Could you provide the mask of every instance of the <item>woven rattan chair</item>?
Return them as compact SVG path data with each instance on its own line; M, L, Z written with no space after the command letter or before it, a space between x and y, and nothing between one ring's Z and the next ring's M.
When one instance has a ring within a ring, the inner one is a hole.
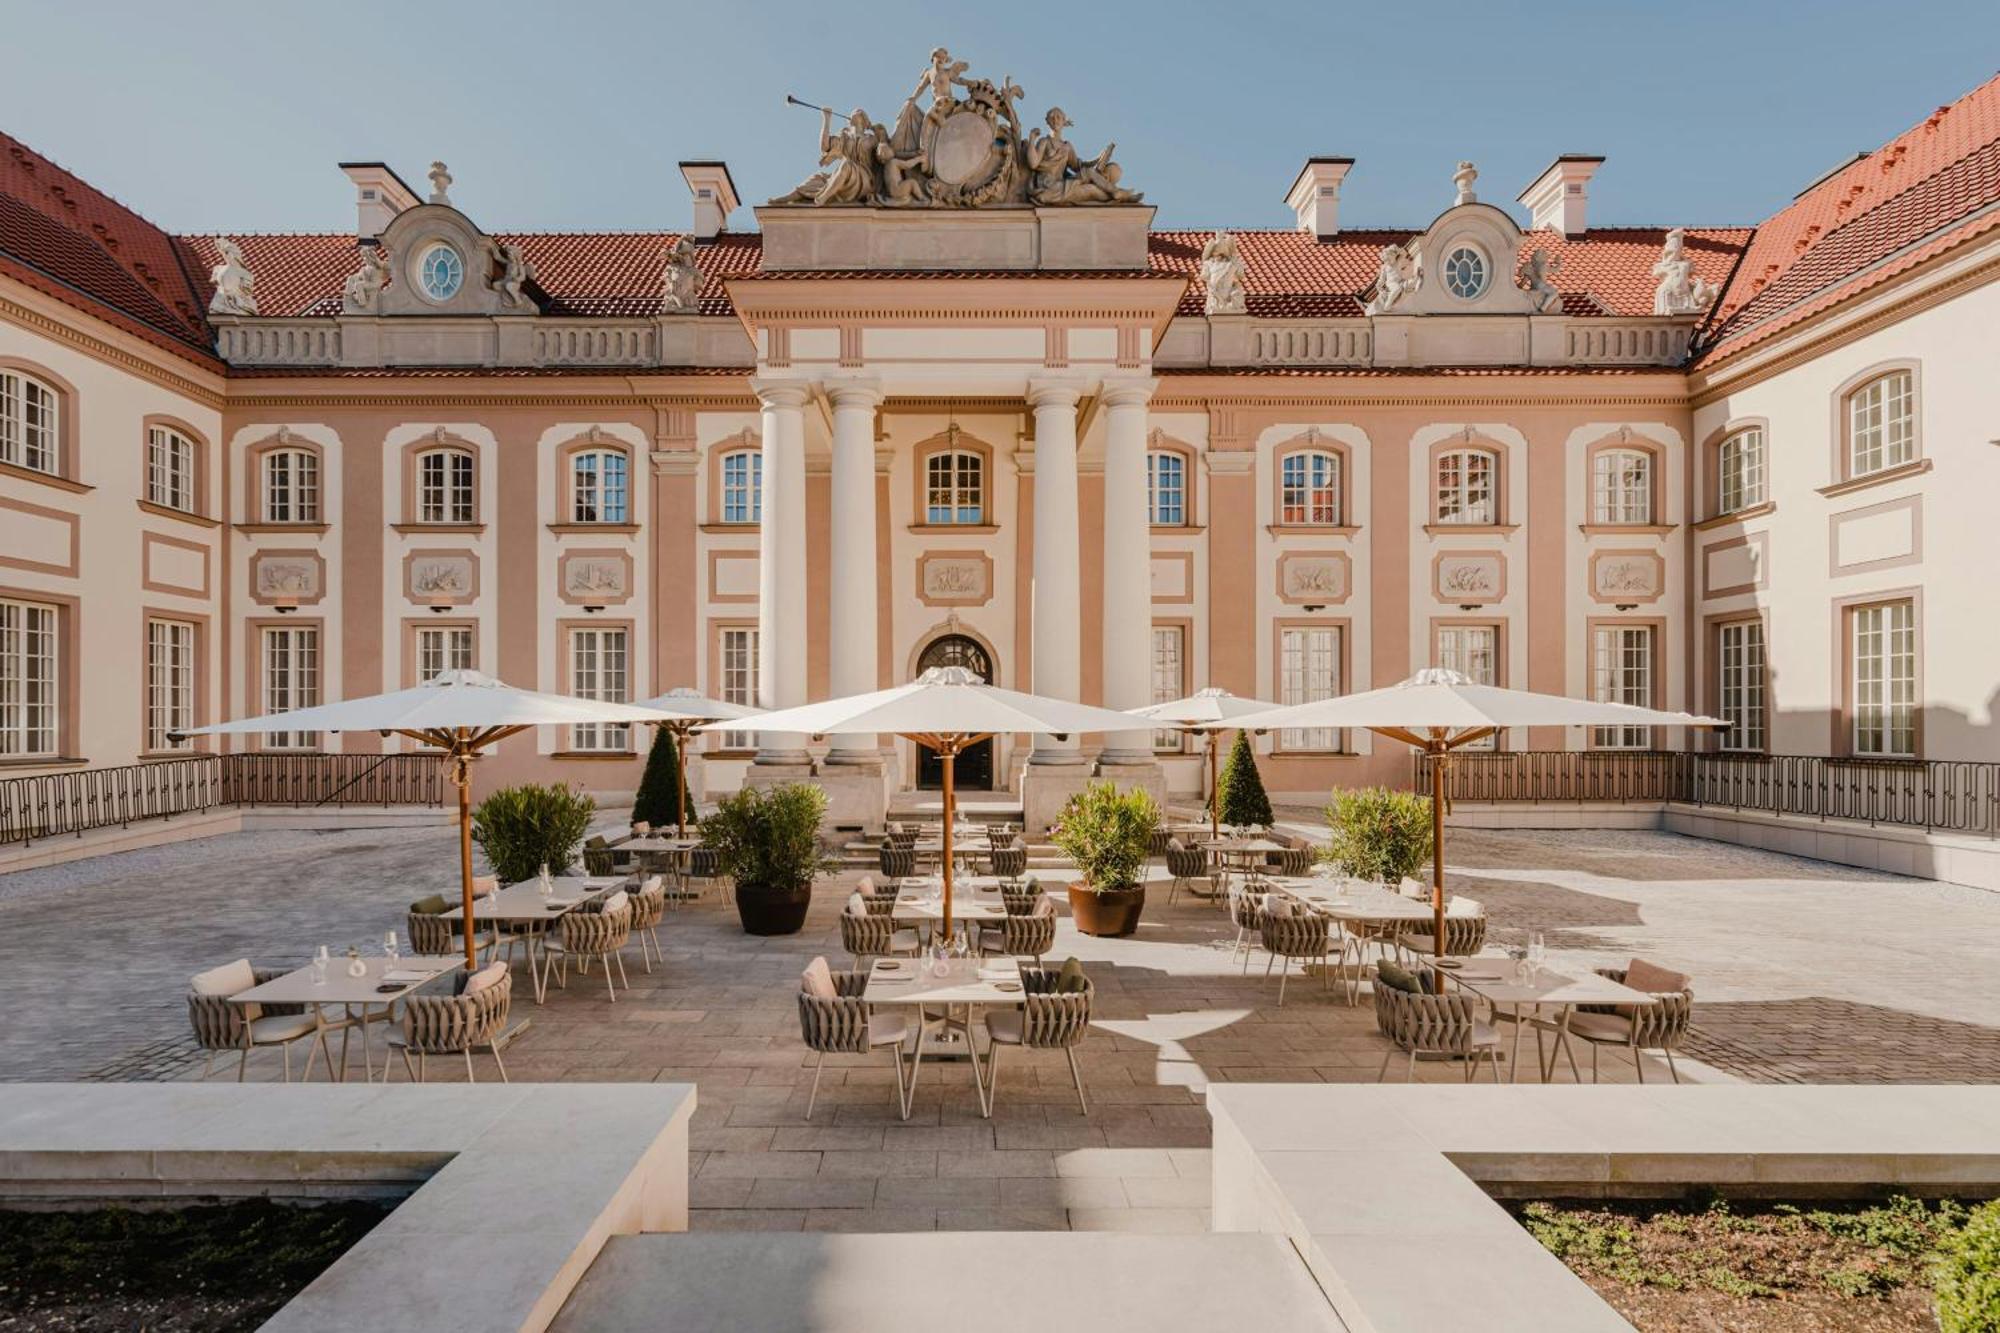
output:
M995 1098L1000 1052L1006 1046L1037 1050L1062 1049L1068 1061L1081 1112L1089 1114L1076 1048L1088 1033L1095 984L1086 980L1081 991L1057 992L1058 972L1050 968L1021 968L1024 998L1021 1008L989 1009L981 1019L989 1038L981 1109L990 1117Z
M903 825L892 825L886 830L885 840L888 845L900 848L912 848L919 838L921 829L915 825L901 824Z
M1164 857L1168 850L1170 842L1175 840L1171 830L1164 825L1157 825L1149 838L1149 855Z
M1656 1001L1649 1005L1609 1006L1578 1006L1569 1021L1568 1034L1590 1043L1593 1083L1599 1078L1598 1053L1602 1046L1624 1047L1630 1053L1638 1082L1645 1083L1642 1052L1657 1050L1664 1056L1675 1084L1680 1082L1673 1054L1684 1039L1691 1019L1692 989L1685 986L1677 991L1651 991ZM1596 969L1599 975L1625 985L1629 969Z
M609 876L615 873L616 858L606 839L600 835L594 835L585 840L582 851L585 874L596 877Z
M438 914L412 912L406 914L406 936L413 953L417 955L450 955L454 950L459 933L456 920Z
M585 972L591 959L603 959L609 996L614 1004L617 992L610 972L615 962L619 977L629 989L621 954L631 935L633 911L628 895L621 891L612 895L596 910L581 909L568 912L559 919L559 933L544 943L544 951L559 968L559 981L566 990L569 960L578 959L579 973Z
M898 846L891 842L883 845L879 851L880 872L886 880L894 881L915 876L917 869L917 852L913 846Z
M244 1079L249 1055L254 1048L278 1046L282 1053L285 1082L291 1082L291 1048L297 1041L308 1041L308 1052L301 1080L309 1080L315 1051L325 1056L330 1077L334 1066L326 1040L327 1029L311 1006L300 1004L237 1004L229 998L284 974L277 970L254 969L246 958L195 975L186 1002L197 1045L208 1053L203 1078L211 1075L216 1054L221 1051L239 1051L238 1082Z
M1024 842L1017 837L996 842L988 857L990 874L1004 878L1014 878L1026 873L1028 853Z
M1283 849L1272 856L1273 869L1279 876L1291 878L1303 877L1312 874L1315 858L1315 850L1310 846L1301 845Z
M1179 892L1185 887L1192 893L1192 881L1211 877L1207 851L1199 847L1188 847L1179 838L1169 838L1164 851L1166 868L1172 877L1169 898L1169 906L1175 901Z
M873 903L864 897L867 910L862 916L844 909L839 915L839 925L843 948L855 958L858 967L866 960L884 956L913 955L918 951L918 939L915 931L898 925L890 915L875 910ZM893 897L888 904L893 906Z
M1460 991L1441 995L1403 991L1387 984L1378 977L1373 988L1378 1029L1394 1043L1377 1074L1381 1083L1397 1050L1407 1051L1406 1081L1413 1080L1416 1060L1420 1054L1432 1054L1465 1060L1465 1081L1472 1080L1481 1059L1491 1062L1494 1082L1499 1082L1498 1057L1499 1039L1492 1026L1477 1019L1477 998ZM1417 970L1419 984L1428 987L1430 974L1428 969Z
M727 902L733 882L722 873L720 855L714 847L697 846L687 851L682 881L682 892L693 896L698 900L703 899L711 888L719 888Z
M654 955L664 958L658 934L658 927L664 916L667 904L667 891L664 879L659 875L650 875L644 879L630 900L632 912L631 930L639 942L646 971L651 974Z
M1263 946L1272 956L1272 961L1282 961L1278 1005L1282 1008L1291 961L1301 961L1302 972L1307 963L1316 960L1321 963L1323 990L1327 985L1332 972L1329 956L1332 940L1329 919L1309 910L1302 909L1292 912L1265 910L1259 918L1259 933ZM1267 978L1271 964L1267 962Z
M1445 919L1445 955L1449 957L1468 957L1478 954L1484 946L1488 919L1482 914L1477 915L1465 914L1448 914ZM1400 947L1419 956L1432 956L1435 949L1435 927L1429 923L1404 929L1399 938Z
M1261 942L1262 895L1252 892L1243 884L1231 883L1226 890L1226 900L1231 922L1238 929L1231 951L1243 953L1242 972L1247 976L1248 965L1255 950Z
M1044 900L1046 896L1038 882L1027 881L1014 883L1002 882L1000 888L1004 910L1010 915L1025 915L1035 910L1038 903Z
M472 992L449 995L412 994L404 999L402 1029L390 1035L390 1045L399 1047L406 1073L414 1082L426 1081L428 1054L463 1055L468 1082L477 1082L472 1057L475 1047L485 1047L494 1060L502 1082L508 1082L497 1039L504 1031L511 1006L512 974L505 962L490 965L504 969L497 982ZM384 1083L393 1065L385 1064Z
M818 1056L805 1118L811 1119L826 1054L865 1054L888 1047L895 1066L899 1112L904 1121L909 1118L914 1090L914 1067L905 1064L904 1049L912 1030L908 1017L900 1014L871 1014L861 997L867 982L867 972L833 973L836 998L823 998L810 995L802 986L798 998L802 1040Z
M979 945L982 952L1024 959L1031 958L1039 960L1053 948L1058 918L1052 900L1041 896L1030 912L1023 914L1010 913L999 921L980 923Z

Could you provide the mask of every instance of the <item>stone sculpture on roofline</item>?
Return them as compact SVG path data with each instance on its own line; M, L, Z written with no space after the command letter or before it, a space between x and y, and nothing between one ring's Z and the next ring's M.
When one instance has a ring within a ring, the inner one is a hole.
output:
M968 208L1011 205L1076 206L1138 203L1143 196L1123 187L1113 145L1086 159L1063 135L1072 123L1060 108L1051 108L1042 127L1024 133L1015 104L1024 91L1008 77L997 83L967 75L969 65L942 47L935 49L890 129L856 107L836 130L834 110L789 97L787 102L821 112L820 169L790 192L770 200L773 205Z
M1204 314L1244 314L1247 309L1247 294L1245 286L1245 267L1239 253L1236 237L1226 232L1219 232L1206 243L1201 256L1201 273L1205 291Z
M670 313L683 313L696 311L702 275L697 265L694 239L685 235L663 250L662 299L663 311Z
M247 266L244 255L237 243L226 237L216 237L215 243L223 261L211 269L211 280L215 290L209 308L211 314L244 315L257 315L258 309L254 291L255 281L254 274Z
M1652 275L1660 279L1655 295L1654 314L1660 316L1701 314L1712 304L1719 292L1716 285L1694 274L1692 261L1685 256L1685 229L1676 227L1667 233L1660 258L1651 269Z

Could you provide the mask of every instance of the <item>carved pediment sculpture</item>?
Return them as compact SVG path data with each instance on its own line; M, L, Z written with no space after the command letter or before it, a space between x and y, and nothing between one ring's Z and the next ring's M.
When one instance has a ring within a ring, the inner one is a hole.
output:
M663 251L662 298L663 310L668 313L695 312L703 276L696 264L694 239L690 236L684 236Z
M1537 313L1552 313L1559 308L1562 297L1551 281L1562 267L1561 257L1551 258L1544 249L1536 248L1521 266L1518 275Z
M453 595L464 594L470 590L470 562L463 558L454 557L422 561L412 565L410 575L411 592L421 595Z
M342 311L349 314L372 314L378 310L382 291L388 284L391 270L387 254L376 246L366 246L361 249L362 268L346 278L343 289Z
M263 559L258 562L256 586L258 594L268 597L310 597L318 594L319 572L317 564L308 560Z
M488 268L484 284L497 295L502 310L534 309L534 302L524 291L525 284L533 279L535 271L533 265L527 261L518 245L495 241L488 238L484 247Z
M1247 308L1247 295L1244 283L1245 267L1239 253L1236 238L1228 233L1217 233L1204 247L1201 258L1201 272L1206 294L1204 308L1206 314L1243 314Z
M1024 93L1009 77L998 83L966 75L969 66L942 47L935 49L890 129L856 107L836 130L834 110L788 97L788 102L821 112L819 169L793 190L770 201L774 205L968 208L1023 203L1058 206L1139 202L1140 195L1121 186L1113 145L1085 159L1063 135L1071 123L1059 107L1049 110L1043 128L1024 133L1014 104Z
M228 237L216 237L215 244L224 259L211 270L211 280L215 290L209 308L209 313L231 315L257 315L258 307L254 292L255 276L247 266L242 249Z
M1374 315L1389 313L1401 302L1419 290L1423 281L1421 258L1414 247L1390 244L1382 247L1375 296L1365 306L1365 314Z
M1686 257L1684 228L1674 228L1667 233L1660 258L1650 271L1659 281L1654 300L1654 314L1662 316L1702 314L1712 304L1718 293L1717 286L1694 274L1692 262Z

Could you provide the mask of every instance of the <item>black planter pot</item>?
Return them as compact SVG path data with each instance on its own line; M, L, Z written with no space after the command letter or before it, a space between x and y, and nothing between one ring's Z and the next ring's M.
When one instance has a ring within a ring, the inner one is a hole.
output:
M740 921L746 933L758 936L790 935L801 931L811 902L811 885L795 888L774 888L739 883L736 895L736 903Z

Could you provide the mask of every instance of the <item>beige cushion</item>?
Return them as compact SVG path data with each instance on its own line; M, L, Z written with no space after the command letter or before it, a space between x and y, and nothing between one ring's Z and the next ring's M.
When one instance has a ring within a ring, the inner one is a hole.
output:
M1023 1015L1020 1009L987 1010L983 1018L991 1041L1004 1044L1021 1044Z
M1055 915L1055 906L1053 900L1046 897L1041 897L1036 900L1028 915L1037 917Z
M488 875L474 877L472 883L473 893L475 898L496 892L500 888L497 876Z
M643 894L651 894L657 892L663 892L664 888L663 876L654 874L646 877L639 886L638 893Z
M816 956L801 973L802 988L807 995L821 999L835 999L837 995L830 968L824 956Z
M252 988L257 984L253 968L247 959L238 960L197 974L191 979L191 989L198 995L229 997Z
M635 836L644 837L651 833L652 827L648 821L634 821L631 826L632 831Z
M908 1017L901 1014L874 1014L869 1017L869 1043L871 1047L901 1043L907 1039L909 1030Z
M1400 890L1404 895L1414 897L1430 897L1430 887L1411 877L1405 876L1400 881Z
M607 916L619 914L627 908L629 901L629 896L626 891L621 889L604 900L600 911Z
M507 976L508 964L504 961L495 960L467 977L461 995L474 995L498 985Z
M872 895L875 891L875 886L872 876L864 874L857 882L855 891L864 895Z
M1486 913L1483 904L1480 900L1454 895L1448 899L1446 906L1447 916L1479 917Z
M1632 1025L1630 1018L1620 1014L1592 1013L1575 1013L1571 1018L1569 1028L1571 1033L1585 1039L1623 1044L1631 1041Z
M849 915L859 917L867 915L868 911L866 900L862 892L858 891L851 893L846 905L845 910Z
M316 1016L310 1013L291 1015L277 1015L254 1018L249 1025L250 1036L253 1044L275 1043L294 1039L312 1032L316 1025Z
M1687 975L1665 969L1642 959L1634 958L1629 964L1624 984L1632 989L1651 994L1679 993L1687 989L1690 980Z

